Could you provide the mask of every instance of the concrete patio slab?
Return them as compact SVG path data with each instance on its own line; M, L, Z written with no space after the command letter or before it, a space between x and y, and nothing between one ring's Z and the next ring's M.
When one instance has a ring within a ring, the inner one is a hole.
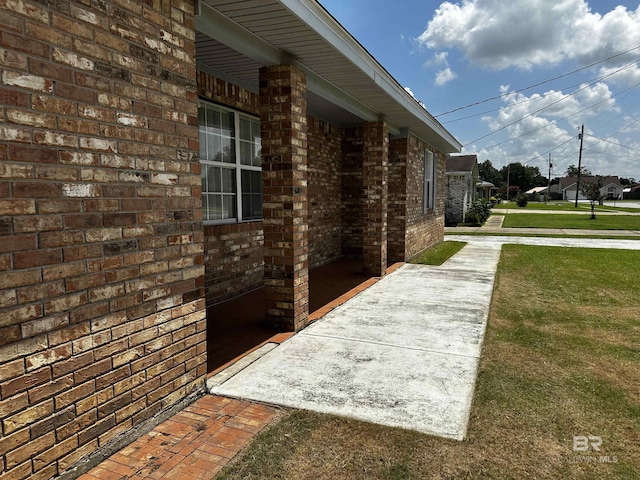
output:
M260 358L211 391L216 394L341 415L381 424L412 429L427 433L462 440L466 432L477 367L488 314L495 271L499 257L500 244L469 244L442 267L405 265L325 316L320 320Z

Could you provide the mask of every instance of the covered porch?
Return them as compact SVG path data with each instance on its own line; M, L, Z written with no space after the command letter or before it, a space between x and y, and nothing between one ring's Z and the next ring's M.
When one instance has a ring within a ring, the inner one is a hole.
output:
M246 9L246 2L225 0L200 0L196 14L196 62L200 102L224 106L223 111L253 121L250 136L235 141L238 146L260 145L260 152L247 163L240 158L235 179L249 167L262 174L246 194L252 199L251 216L229 215L229 222L205 222L205 277L209 370L230 360L279 331L297 332L313 321L315 311L369 278L384 276L388 261L401 261L442 238L442 208L436 205L443 193L425 189L426 183L444 189L437 175L443 175L443 154L459 150L460 145L430 114L315 1L264 0L256 10ZM222 196L225 203L232 194L245 197L244 185L237 179L237 190L210 191L206 194ZM215 168L226 168L221 159L204 159ZM223 136L234 137L233 129L222 127ZM236 212L244 212L239 200Z
M210 373L220 369L255 348L272 339L284 330L272 327L267 321L264 308L265 300L265 288L261 287L230 300L211 306L207 310L207 325L208 369ZM310 323L377 281L378 277L370 277L363 272L362 260L358 258L344 258L329 264L311 269L309 276L310 293L309 299Z

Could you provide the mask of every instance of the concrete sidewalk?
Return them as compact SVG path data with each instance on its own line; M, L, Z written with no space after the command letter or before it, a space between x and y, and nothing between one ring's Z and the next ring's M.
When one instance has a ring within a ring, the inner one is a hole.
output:
M346 416L380 424L407 428L461 440L465 435L499 253L501 245L469 244L443 266L404 265L369 288L211 390L215 394Z
M640 249L640 242L633 240L615 240L459 235L445 238L469 242L464 248L442 266L404 265L279 346L267 349L264 355L251 358L235 369L210 379L212 394L340 415L380 424L417 430L422 432L461 440L465 437L496 270L502 244L512 243L602 248Z
M445 234L452 235L470 233L505 234L518 235L550 235L565 236L569 235L591 237L595 236L622 237L638 237L640 240L640 230L595 230L573 229L534 228L508 228L493 226L488 221L485 225L478 227L445 227Z
M568 238L540 237L521 237L515 236L485 235L481 236L475 235L463 235L465 234L453 235L446 232L445 240L468 242L477 245L493 245L514 244L538 246L556 246L584 248L622 249L631 250L640 250L640 240L618 239Z

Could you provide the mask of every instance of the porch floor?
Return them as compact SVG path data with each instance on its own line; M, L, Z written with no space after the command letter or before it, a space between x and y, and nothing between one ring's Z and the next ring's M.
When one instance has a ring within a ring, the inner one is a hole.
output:
M264 288L260 288L225 302L207 308L207 326L208 372L212 371L269 339L280 331L272 328L265 324L264 305ZM366 281L369 277L362 272L362 258L344 258L335 262L309 270L310 313L315 312L347 292Z

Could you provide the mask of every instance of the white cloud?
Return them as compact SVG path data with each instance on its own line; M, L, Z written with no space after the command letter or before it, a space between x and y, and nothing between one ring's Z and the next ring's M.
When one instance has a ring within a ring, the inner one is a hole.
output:
M464 152L477 152L481 159L487 158L498 166L517 161L540 167L546 173L547 152L551 151L557 174L562 174L569 164L576 164L578 152L577 128L584 123L586 132L592 126L602 138L633 122L634 110L622 111L617 101L625 102L627 88L640 84L640 65L635 63L640 53L640 8L636 1L633 7L615 6L616 2L599 2L584 0L449 0L441 3L423 32L416 40L419 46L430 49L430 57L425 66L437 71L436 84L442 86L457 76L453 70L473 72L473 66L494 70L519 69L524 71L561 65L564 71L595 63L616 55L595 67L590 77L610 75L593 85L584 85L571 89L580 91L568 96L571 91L553 90L533 94L511 92L508 84L500 87L502 105L499 111L485 114L482 121L494 134L484 139L472 140L482 134L476 130L463 130L458 137L463 144L473 143L464 148ZM640 127L640 121L604 143L586 135L582 162L595 173L640 177L637 151L625 147L640 148L637 132ZM469 66L460 66L460 56L453 53L458 51ZM612 91L621 94L614 98Z
M456 73L452 71L450 67L444 69L437 72L435 80L435 85L442 86L454 79L458 77Z
M416 97L414 93L411 89L410 87L404 87L404 90L416 100L420 106L426 110L426 107L424 103L418 99Z
M634 11L620 5L603 15L592 11L585 0L509 0L463 0L459 3L443 2L416 41L420 44L434 50L458 49L470 63L498 70L513 67L528 69L539 66L556 64L567 59L573 59L581 64L586 65L640 45L640 6ZM638 50L608 61L605 68L615 68L637 58ZM626 72L626 77L640 76L640 71L637 67Z
M535 93L530 96L515 92L509 92L501 86L502 100L506 105L502 107L496 117L486 117L494 130L526 117L530 118L537 116L558 120L567 119L570 124L575 125L580 124L586 118L595 116L603 112L617 110L616 102L611 91L605 83L600 82L592 85L583 84L574 92L566 92L550 90L542 94Z
M457 78L457 74L451 69L448 60L448 52L435 52L433 57L424 64L425 67L442 67L437 73L434 83L438 86L442 86L454 79Z
M566 92L551 90L543 94L533 94L529 96L516 92L509 92L507 86L501 86L503 107L494 115L485 115L482 119L493 132L501 131L491 143L485 144L486 140L478 140L476 144L467 146L464 151L477 151L480 144L479 158L490 158L495 165L501 166L513 162L520 162L539 167L546 174L546 161L548 152L552 151L559 168L555 173L562 174L568 164L577 163L578 144L577 139L577 128L586 120L604 112L616 111L618 107L607 85L603 83L592 85L580 87L580 91L574 95L568 96ZM591 148L584 148L584 162L591 171L604 174L633 175L633 170L638 171L630 156L630 150L611 143L599 141L585 135ZM627 118L625 123L630 124Z
M448 59L448 52L436 52L430 60L426 62L427 67L428 66L444 66L448 67L449 66Z

